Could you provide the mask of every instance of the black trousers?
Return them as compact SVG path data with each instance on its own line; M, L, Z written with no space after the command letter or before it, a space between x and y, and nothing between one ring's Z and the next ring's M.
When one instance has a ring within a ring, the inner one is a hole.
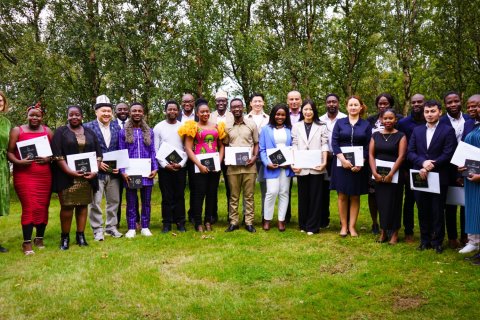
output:
M457 222L457 206L453 205L445 205L445 218L447 234L449 240L453 240L458 239ZM460 210L460 222L461 236L464 237L466 236L465 231L465 207L461 205Z
M434 246L442 245L445 235L445 219L444 214L447 186L440 186L440 194L430 193L418 191L414 191L416 203L417 203L420 228L421 240L421 244L430 244Z
M194 173L194 165L191 165L188 170L191 172L193 187L190 195L191 199L191 209L195 227L197 227L202 224L202 215L203 203L205 199L205 214L203 223L213 223L213 217L218 215L217 210L218 188L220 176L220 172L211 172L206 174Z
M190 195L189 200L188 219L188 220L192 222L193 221L192 206L192 194L194 186L193 185L193 178L192 174L193 174L188 168L195 165L189 160L187 160L187 165L186 163L188 178L188 184Z
M321 205L322 209L321 210L321 216L320 227L324 228L325 227L329 226L330 222L330 181L324 179L323 182L323 187L321 193L322 200ZM329 176L331 176L331 166L333 158L333 156L329 155L327 159L327 167L326 165L327 171Z
M176 224L181 225L185 225L185 195L184 195L186 184L186 167L178 171L173 171L159 167L158 173L159 185L162 196L162 224L167 225Z
M309 232L317 233L320 229L321 223L322 199L321 195L323 191L324 181L324 174L316 175L308 174L310 175L297 176L298 190L298 220L300 229Z

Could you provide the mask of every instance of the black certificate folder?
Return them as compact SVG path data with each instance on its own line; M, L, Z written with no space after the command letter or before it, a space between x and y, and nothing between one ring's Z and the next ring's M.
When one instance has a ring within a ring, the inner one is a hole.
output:
M91 172L91 168L89 159L87 158L85 159L79 159L74 161L75 165L75 169L78 171L89 172Z
M19 148L20 150L21 158L24 159L33 159L38 156L37 150L35 145L34 144L25 146Z
M215 163L213 158L208 158L200 160L201 164L208 168L209 171L215 171Z
M344 155L344 156L346 160L350 161L350 162L354 167L355 165L355 156L354 152L347 152L342 154Z
M419 173L415 172L411 174L413 175L412 176L413 186L417 188L428 188L428 180L422 180Z
M462 176L467 177L471 174L480 174L480 161L470 160L472 159L466 159L465 162L465 167L468 169L462 172Z
M173 150L165 159L168 163L174 163L178 164L179 163L183 160L181 156L179 155L177 151Z
M273 153L269 155L269 157L272 163L275 164L281 165L283 163L287 161L285 157L281 151L282 150L278 150Z
M240 153L235 153L236 163L236 165L246 165L249 159L249 153L247 152L238 152Z
M129 188L132 189L138 189L142 188L143 184L142 183L142 176L140 175L133 175L129 176L130 179L129 184Z

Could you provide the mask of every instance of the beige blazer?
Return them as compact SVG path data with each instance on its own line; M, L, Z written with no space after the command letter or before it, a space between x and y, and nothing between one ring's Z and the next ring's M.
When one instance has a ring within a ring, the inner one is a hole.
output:
M233 114L229 111L227 109L225 113L226 119L225 123L234 121L234 119ZM210 121L216 123L217 123L218 113L218 111L215 111L210 114Z
M326 124L323 123L320 125L313 123L308 139L305 128L304 123L305 122L301 121L294 124L292 128L292 145L294 150L316 150L329 151L328 140L328 130ZM296 174L300 176L311 174L319 174L326 173L326 169L320 171L313 169L302 169L301 172Z

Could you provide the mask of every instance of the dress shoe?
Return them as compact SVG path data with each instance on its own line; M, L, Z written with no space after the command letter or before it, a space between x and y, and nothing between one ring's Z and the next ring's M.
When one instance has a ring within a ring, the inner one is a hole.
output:
M477 245L472 244L468 243L465 247L460 250L459 249L459 253L464 254L473 252L479 250L479 246Z
M207 222L206 224L205 222L205 227L206 231L212 231L212 229L211 224Z
M478 260L474 260L470 263L472 263L472 265L480 266L480 259L476 259Z
M77 232L76 235L76 242L80 247L87 246L88 246L88 244L85 238L84 232Z
M32 244L31 240L27 240L29 241L24 241L22 245L22 249L25 256L26 254L26 256L35 254L35 253L32 248Z
M224 231L227 232L232 232L239 229L239 226L237 225L230 224L228 228Z
M43 240L43 237L35 237L33 241L34 246L35 246L39 249L44 249L45 247Z
M186 232L186 229L184 224L183 223L181 224L177 224L177 231L180 232Z
M433 247L429 244L423 243L421 243L417 249L417 250L422 251L427 250L432 248Z
M449 242L449 247L452 249L457 249L461 246L459 241L456 239L450 239Z
M380 233L380 229L378 224L372 224L372 231L371 229L372 234L377 235Z
M63 250L68 250L69 248L69 241L70 243L69 233L62 233L61 236L60 249Z
M161 232L163 233L167 233L171 231L172 230L171 225L167 224L164 224Z
M263 227L262 225L263 230L267 231L270 230L270 220L264 220L263 223Z
M9 250L4 247L0 245L0 253L4 253L9 252L7 251Z
M438 246L434 246L433 248L437 254L439 254L443 253L443 249L444 250L442 245L436 245Z
M278 229L280 232L284 232L286 228L285 226L285 222L283 221L278 221Z
M471 261L475 260L479 260L480 258L480 251L475 254L471 256L463 258L465 259L463 260Z
M245 228L248 232L253 233L257 232L256 231L256 230L253 225L246 225Z
M405 242L408 243L414 243L414 236L412 235L405 235Z

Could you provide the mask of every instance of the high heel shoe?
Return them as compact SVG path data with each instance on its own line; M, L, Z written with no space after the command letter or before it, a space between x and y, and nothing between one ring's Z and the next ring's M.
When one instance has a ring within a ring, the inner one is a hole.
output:
M84 232L77 232L76 235L76 242L80 247L87 246L88 246L88 244L85 238Z
M61 236L60 249L63 250L68 250L69 248L69 241L70 243L69 233L62 233Z

